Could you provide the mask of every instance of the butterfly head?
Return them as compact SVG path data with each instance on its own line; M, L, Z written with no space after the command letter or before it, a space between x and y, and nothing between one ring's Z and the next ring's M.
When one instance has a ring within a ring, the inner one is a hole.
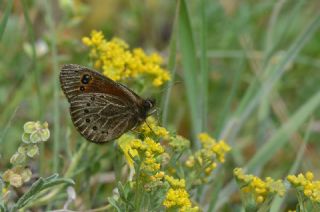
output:
M145 113L145 117L146 117L153 114L156 110L154 107L155 107L156 101L156 100L151 98L149 99L144 100L143 105L143 110Z

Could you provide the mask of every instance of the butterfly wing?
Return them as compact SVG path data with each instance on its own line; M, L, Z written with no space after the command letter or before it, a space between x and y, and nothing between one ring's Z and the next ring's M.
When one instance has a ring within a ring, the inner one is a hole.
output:
M60 81L62 89L67 98L70 103L70 112L73 123L82 136L83 136L90 141L97 143L103 143L117 138L140 123L141 120L139 110L144 100L137 95L132 91L126 87L113 81L97 72L83 66L73 64L63 65L60 75Z
M108 141L113 140L121 136L122 134L135 127L138 123L137 115L132 107L125 102L121 99L107 94L101 93L83 93L85 94L80 94L70 99L70 112L74 125L83 137L84 136L87 140L97 143L104 143Z
M67 64L63 65L60 73L60 83L63 91L69 101L73 97L78 95L82 93L104 93L115 96L122 99L126 101L130 101L132 104L136 104L141 105L144 99L141 98L131 90L124 86L119 83L117 83L112 80L93 70L86 67L75 64Z

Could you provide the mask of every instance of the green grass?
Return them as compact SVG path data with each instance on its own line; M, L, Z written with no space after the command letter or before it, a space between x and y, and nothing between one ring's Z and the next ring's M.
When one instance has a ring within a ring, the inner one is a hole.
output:
M315 173L316 179L320 178L317 153L320 149L319 141L320 95L319 85L320 51L320 15L317 9L320 5L316 0L304 1L241 1L191 1L181 0L164 3L160 1L148 2L141 8L139 2L118 1L114 2L94 1L80 4L70 1L70 5L62 1L47 4L40 1L0 1L0 84L0 174L10 167L10 158L19 145L23 124L30 120L48 121L52 138L41 147L39 159L30 166L43 178L57 172L64 178L73 178L82 208L109 208L107 200L119 181L126 182L124 163L121 152L115 144L96 146L88 143L78 135L70 120L67 102L61 91L58 78L60 66L67 63L77 63L88 66L88 51L81 43L81 38L88 35L92 29L103 30L106 36L117 36L127 41L130 46L143 48L148 52L158 51L164 56L166 63L165 68L170 71L172 80L160 89L165 92L153 92L160 101L158 105L162 125L175 132L193 141L192 146L194 150L201 148L197 133L205 131L214 137L224 139L233 148L225 164L219 167L209 183L192 192L193 197L205 211L233 211L231 206L242 208L238 188L232 176L232 170L236 167L244 167L248 173L260 176L271 176L282 180L288 175L310 170ZM63 186L58 186L28 205L34 207L50 205L46 210L62 208L67 195ZM276 198L272 203L272 211L283 211L294 208L297 201L290 193L284 198ZM114 175L117 180L100 183L92 180L108 174ZM46 54L40 55L41 50L37 44L41 39L48 47ZM81 210L77 206L73 204L74 210Z
M5 11L1 20L0 25L0 40L1 40L5 31L6 26L8 21L9 16L12 9L13 4L13 0L12 1L8 1L6 5L5 4L5 8L4 12Z
M201 132L202 127L203 117L201 113L202 110L201 105L202 99L197 98L197 95L200 91L200 87L198 71L198 61L196 55L196 50L194 42L193 34L191 26L190 19L186 2L183 0L180 1L179 16L178 37L179 43L179 47L181 54L181 60L183 71L184 81L187 99L188 104L190 111L190 116L192 128L192 136L195 137L195 135ZM195 145L198 147L197 142Z

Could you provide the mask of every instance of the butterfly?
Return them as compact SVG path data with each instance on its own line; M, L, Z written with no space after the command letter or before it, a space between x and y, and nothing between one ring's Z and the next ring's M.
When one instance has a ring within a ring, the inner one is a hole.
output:
M70 104L70 113L72 121L79 133L88 140L95 143L103 143L114 140L128 131L133 129L143 123L149 115L150 115L154 112L155 100L151 99L143 99L134 92L125 86L112 80L109 78L104 76L98 72L83 66L75 64L67 64L62 66L60 74L60 81L61 87Z

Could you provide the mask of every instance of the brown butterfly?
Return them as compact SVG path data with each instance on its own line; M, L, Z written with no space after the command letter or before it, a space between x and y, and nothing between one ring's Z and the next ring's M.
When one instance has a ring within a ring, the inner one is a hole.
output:
M144 122L146 118L154 112L150 110L154 108L155 101L151 99L144 99L125 86L112 80L93 70L86 67L74 64L67 64L62 67L60 74L60 79L61 87L70 104L70 113L74 125L81 135L90 141L97 143L104 143L116 139L126 132L134 128Z

